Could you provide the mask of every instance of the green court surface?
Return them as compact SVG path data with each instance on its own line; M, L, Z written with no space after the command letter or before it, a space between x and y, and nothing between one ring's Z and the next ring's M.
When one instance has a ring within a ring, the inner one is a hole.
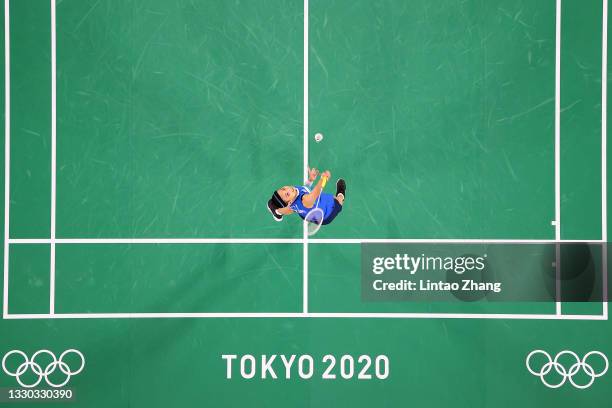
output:
M57 355L74 348L84 355L84 368L63 387L76 393L72 407L406 407L604 407L612 398L612 370L594 378L605 367L597 356L612 357L612 333L607 302L581 304L546 302L369 302L362 300L361 245L370 242L464 242L468 240L515 242L607 241L607 1L564 0L353 0L4 0L2 40L5 147L4 163L3 318L0 322L0 354L9 363L0 370L0 406L8 388L18 388L12 350L22 350L28 357L43 349ZM345 206L336 220L312 237L306 235L301 221L295 214L276 224L265 207L274 188L303 184L306 163L333 174L326 191L334 193L336 178L343 177L348 185ZM310 355L315 362L313 378L301 379L295 367L287 379L279 358L275 364L277 378L241 378L238 362L230 379L222 355ZM325 355L388 356L389 370L387 378L343 378L337 365L335 379L323 379ZM551 389L526 368L526 358L532 350L544 350L553 358L565 349L590 358L573 373L571 356L561 354L560 364L571 373L553 372L545 379L564 385ZM317 131L326 135L320 144L312 138Z

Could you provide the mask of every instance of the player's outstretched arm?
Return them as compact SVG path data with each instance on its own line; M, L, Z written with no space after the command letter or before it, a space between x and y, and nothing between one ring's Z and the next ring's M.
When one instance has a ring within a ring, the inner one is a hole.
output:
M323 178L327 178L327 179L331 178L331 173L327 170L321 174L321 177L315 187L311 193L303 196L302 202L306 208L311 208L314 206L322 191Z
M289 215L293 213L293 210L290 209L292 208L286 207L275 210L277 213L284 216L285 215Z

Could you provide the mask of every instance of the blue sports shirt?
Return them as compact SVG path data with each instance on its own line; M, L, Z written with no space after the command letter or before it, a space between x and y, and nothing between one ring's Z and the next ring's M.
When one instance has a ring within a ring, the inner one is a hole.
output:
M334 208L334 195L327 193L321 193L318 199L313 207L309 208L305 207L302 201L303 196L310 193L310 190L305 186L294 186L298 191L298 195L294 201L290 206L291 210L295 211L303 220L309 212L316 207L321 208L324 214L323 222L327 219L329 215L331 215Z

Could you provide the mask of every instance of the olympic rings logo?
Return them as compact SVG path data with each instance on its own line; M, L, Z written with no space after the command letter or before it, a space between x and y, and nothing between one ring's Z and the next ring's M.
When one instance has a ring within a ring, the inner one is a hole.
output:
M609 363L607 357L601 351L589 351L581 360L575 352L564 350L558 353L554 359L546 351L540 350L534 350L526 356L526 367L531 374L540 378L542 382L546 387L555 389L561 387L568 380L572 385L578 389L584 389L588 388L592 385L596 378L603 376L607 371L609 367ZM540 367L539 370L534 370L531 365L531 360L533 356L539 354L543 354L548 361ZM585 384L579 384L574 381L574 377L581 369L591 379ZM596 373L594 368L588 362L590 357L592 361L597 355L603 363L604 367L601 371ZM552 385L546 378L553 368L561 378L560 382ZM567 369L558 360L565 355L570 355L575 362Z
M85 359L83 355L79 350L71 349L64 351L58 358L49 350L44 349L38 351L33 354L31 360L22 350L12 350L5 354L2 360L2 368L5 373L10 376L15 377L20 386L24 388L34 388L44 379L48 385L54 388L59 388L64 386L70 381L71 377L79 374L84 369L85 363ZM80 360L80 365L74 371L63 359L70 354L75 354ZM14 355L19 356L22 361L14 371L7 369L6 364L8 358ZM35 381L29 384L23 381L22 377L29 369L31 369L33 373L37 378ZM57 368L65 376L64 380L58 383L52 381L49 376L56 372ZM36 362L46 355L51 358L51 362L46 365L44 369L41 366L42 362Z

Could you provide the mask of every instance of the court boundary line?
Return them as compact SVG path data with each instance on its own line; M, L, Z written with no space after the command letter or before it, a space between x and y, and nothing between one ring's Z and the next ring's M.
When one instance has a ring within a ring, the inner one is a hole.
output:
M601 230L601 238L603 242L607 242L608 235L607 214L607 83L608 77L607 73L608 57L607 49L608 45L608 0L603 0L602 21L602 75L601 80L602 86L601 88L602 94L601 98L602 102L601 127L601 156L602 186L601 195L602 199ZM607 291L608 285L607 251L602 251L602 258L603 272L602 283L604 294L602 309L602 313L607 320L608 316L608 295Z
M556 0L555 21L555 88L554 119L554 157L555 213L555 219L553 223L555 228L555 240L561 241L561 208L560 191L561 187L560 174L560 130L561 110L560 106L561 96L561 28L562 6L562 0ZM560 273L560 249L557 245L555 258L556 280L555 288L556 296L555 308L557 316L562 314L561 292Z
M302 239L158 239L56 239L55 233L56 167L56 41L55 0L51 0L51 5L52 117L51 222L50 239L9 239L10 203L10 27L9 0L5 0L5 231L3 319L66 318L203 317L327 317L386 318L482 318L564 320L607 320L607 302L603 302L603 315L563 315L558 301L556 314L487 314L439 313L308 313L308 243L420 242L469 243L484 243L507 242L522 243L545 242L555 243L564 242L605 242L607 238L607 210L604 206L607 202L606 160L607 114L606 110L607 96L607 71L607 0L603 0L602 57L602 239L598 241L594 240L573 240L561 241L560 230L560 47L561 0L556 0L555 112L555 240L532 240L436 239L428 240L406 239L393 240L383 239L308 239L306 226L304 226ZM89 244L94 243L125 243L129 244L146 243L221 243L301 243L303 247L303 295L303 313L96 313L55 314L55 246L59 243ZM32 243L51 244L50 287L50 314L8 314L9 244L30 244ZM304 0L304 161L305 173L308 163L308 0Z
M9 0L5 0L4 9L5 61L5 175L4 220L4 260L3 283L3 319L8 315L9 283L9 246L10 216L9 212L10 206L10 148L11 134L10 130L11 124L10 103L10 25Z
M57 70L56 49L56 0L51 0L51 198L50 245L50 276L49 311L52 316L55 312L55 270L56 264L55 260L56 248L56 195L57 187L56 183L57 171L56 152L57 154L57 116L56 93L57 78L56 77Z
M57 244L70 245L83 244L218 244L222 243L231 244L304 244L305 238L57 238L53 241ZM347 244L380 243L390 244L397 243L464 244L553 244L581 243L602 244L606 242L599 240L566 240L558 241L551 239L427 239L396 239L364 238L360 239L348 238L308 238L307 242L315 244ZM50 244L52 239L43 238L39 239L8 239L11 245Z
M44 319L100 319L107 318L111 319L140 318L360 318L391 319L405 318L424 319L504 319L527 320L608 320L602 315L574 315L538 314L486 313L482 314L476 313L395 313L373 312L312 312L306 313L298 312L193 312L179 312L175 313L56 313L52 315L48 314L11 314L5 317L6 319L21 320Z

